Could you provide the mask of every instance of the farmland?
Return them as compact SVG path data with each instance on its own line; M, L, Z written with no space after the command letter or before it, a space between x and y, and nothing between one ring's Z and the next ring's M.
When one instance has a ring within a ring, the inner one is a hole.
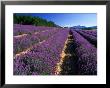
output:
M68 28L50 27L40 26L26 25L14 24L13 43L13 57L14 63L13 70L14 75L96 75L97 73L97 30L73 30Z

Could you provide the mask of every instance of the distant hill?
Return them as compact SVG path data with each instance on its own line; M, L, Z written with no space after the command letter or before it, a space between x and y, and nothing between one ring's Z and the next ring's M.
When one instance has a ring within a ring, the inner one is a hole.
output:
M97 29L97 26L92 26L90 27L82 26L79 25L77 26L70 27L70 29L81 30L88 30Z
M81 26L80 25L71 27L70 28L78 29L87 28L85 26Z
M47 21L47 20L39 17L27 16L20 16L16 14L14 14L14 24L20 24L25 25L29 25L42 26L55 27L60 27L60 26L55 24L55 23L51 21Z

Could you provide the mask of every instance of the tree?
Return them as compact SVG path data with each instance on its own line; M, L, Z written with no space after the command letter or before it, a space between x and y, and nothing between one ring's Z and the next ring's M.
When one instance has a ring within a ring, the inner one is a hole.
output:
M52 21L48 21L45 19L43 19L39 17L26 16L22 16L15 14L14 15L14 24L18 24L29 25L42 26L56 27L58 27L58 25L57 25L53 22Z

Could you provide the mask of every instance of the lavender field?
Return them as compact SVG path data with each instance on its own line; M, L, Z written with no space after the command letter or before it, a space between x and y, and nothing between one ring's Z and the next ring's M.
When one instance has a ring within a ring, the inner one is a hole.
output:
M53 27L40 26L26 25L14 24L13 43L13 64L14 62L13 70L13 74L16 75L97 75L97 30L73 30L69 28Z

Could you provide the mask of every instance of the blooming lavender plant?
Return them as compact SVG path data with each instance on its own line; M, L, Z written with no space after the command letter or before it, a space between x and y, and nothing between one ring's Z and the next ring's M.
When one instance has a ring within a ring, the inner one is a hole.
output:
M14 35L15 36L25 34L32 34L36 32L38 32L50 30L55 28L56 29L58 28L52 27L39 26L27 25L14 24L13 28L14 30L13 36Z
M51 29L50 31L46 31L37 33L38 34L27 35L19 37L14 37L13 42L14 40L14 54L16 54L25 50L35 44L47 39L51 36L57 32L59 31L57 30L53 29L55 30Z
M52 36L48 38L49 39L39 44L32 47L27 53L19 55L15 57L14 58L14 75L51 75L55 74L55 67L58 62L59 62L60 58L60 53L61 53L64 46L64 44L67 38L68 32L68 30L61 30Z
M75 52L78 58L77 65L78 63L78 74L81 75L96 75L97 73L97 49L85 39L79 34L75 31L73 30L74 44L75 48Z
M97 37L97 30L80 30L85 33L86 33L95 37Z
M78 30L76 31L80 34L91 43L94 45L95 45L96 48L97 46L97 37L94 36L86 33L80 30L78 32Z

